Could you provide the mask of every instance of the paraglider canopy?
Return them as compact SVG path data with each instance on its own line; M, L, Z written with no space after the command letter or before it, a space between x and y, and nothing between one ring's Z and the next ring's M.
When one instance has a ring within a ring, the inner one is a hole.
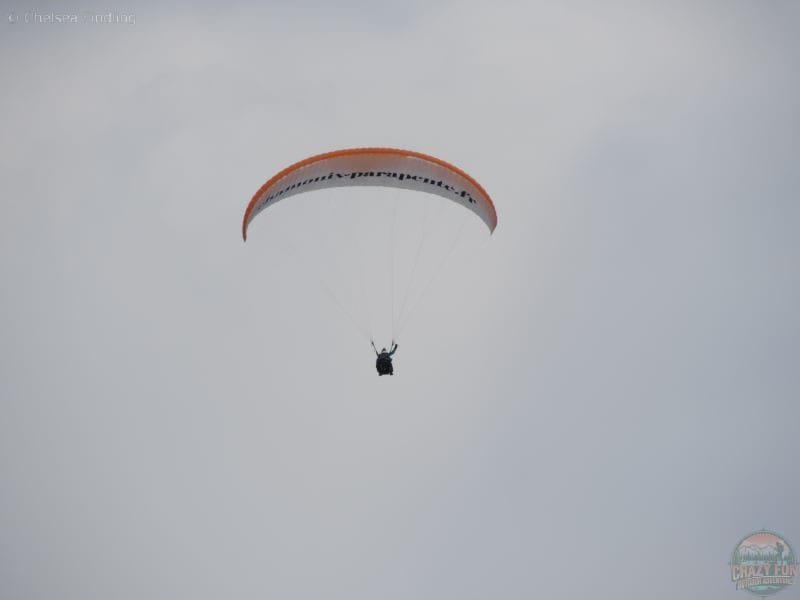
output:
M407 189L435 194L462 205L480 217L492 233L497 225L497 214L491 198L477 181L460 169L438 158L414 151L389 148L356 148L340 150L312 156L287 167L268 180L254 195L245 212L242 227L243 239L247 240L247 232L250 222L263 210L279 201L304 192L329 188L353 186L374 186Z

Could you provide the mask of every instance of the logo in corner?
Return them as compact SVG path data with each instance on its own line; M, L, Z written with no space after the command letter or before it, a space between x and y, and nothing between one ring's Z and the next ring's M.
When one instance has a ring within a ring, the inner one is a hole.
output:
M793 584L797 575L798 565L797 557L788 541L778 534L765 530L761 530L747 536L737 544L730 563L732 580L736 585L736 590L744 590L754 595L763 597L770 596Z

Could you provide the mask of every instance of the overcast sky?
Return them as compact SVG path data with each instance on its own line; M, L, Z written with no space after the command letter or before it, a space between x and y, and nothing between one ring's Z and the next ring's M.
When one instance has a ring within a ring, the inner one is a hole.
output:
M800 372L800 4L793 0L630 2L345 2L160 3L152 6L4 2L0 38L0 595L5 600L281 598L300 599L675 598L737 598L726 561L741 537L766 526L800 546L797 473ZM466 262L453 259L404 332L393 379L376 377L371 350L325 293L264 238L241 242L240 219L253 192L274 172L313 153L372 145L408 148L442 157L473 174L493 196L500 217L497 231ZM112 23L43 23L34 18L51 13L111 13Z

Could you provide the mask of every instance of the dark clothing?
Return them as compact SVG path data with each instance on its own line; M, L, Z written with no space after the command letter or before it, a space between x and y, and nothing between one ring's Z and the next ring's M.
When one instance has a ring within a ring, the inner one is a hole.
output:
M376 363L376 368L379 375L393 375L393 367L392 362L389 353L385 352L379 354Z
M392 350L388 353L384 347L381 352L376 351L377 358L376 363L376 368L379 376L386 375L393 375L393 368L391 356L397 351L397 344L393 344Z

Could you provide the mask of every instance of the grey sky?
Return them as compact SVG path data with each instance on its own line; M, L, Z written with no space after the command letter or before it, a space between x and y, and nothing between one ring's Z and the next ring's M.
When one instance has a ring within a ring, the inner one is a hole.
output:
M800 337L800 203L796 197L800 175L800 7L795 1L563 2L254 3L100 7L136 16L136 25L9 23L7 13L97 10L80 4L4 4L0 36L0 367L0 595L3 599L172 598L396 599L542 598L735 598L726 565L735 544L752 529L772 528L800 546L796 474ZM323 292L283 259L272 261L265 240L241 241L239 228L245 204L268 175L309 154L365 144L406 147L443 157L475 175L494 197L500 218L496 234L467 261L453 263L419 308L403 337L394 379L375 377L370 351Z

